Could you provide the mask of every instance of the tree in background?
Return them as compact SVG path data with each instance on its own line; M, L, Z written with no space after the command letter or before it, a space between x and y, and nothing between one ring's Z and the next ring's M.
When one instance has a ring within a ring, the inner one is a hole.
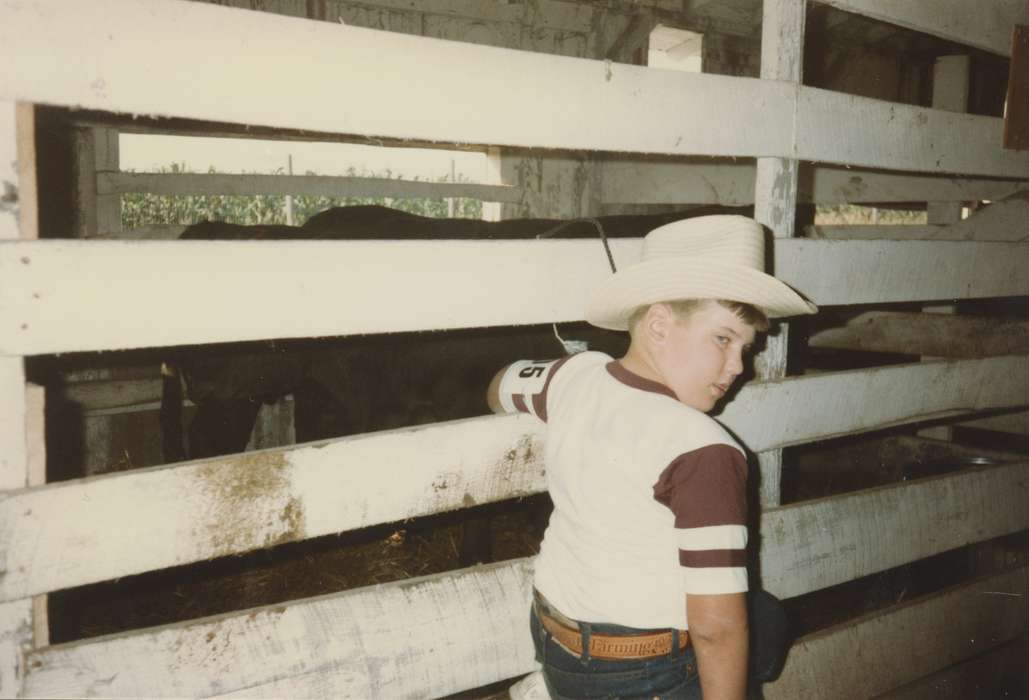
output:
M127 230L157 224L187 225L206 220L250 225L257 224L286 224L285 195L161 195L149 193L126 193L121 197L121 213L122 227ZM294 220L300 225L314 214L334 206L369 205L380 205L427 217L443 218L448 216L448 202L446 198L418 198L348 197L339 198L293 195ZM480 219L482 215L482 201L466 198L454 198L454 217ZM388 169L385 173L359 172L352 166L346 170L346 176L403 179L401 175L394 176ZM177 174L187 172L181 164L174 163L167 167L158 168L157 172ZM437 182L448 182L447 175L430 181ZM459 175L458 182L468 182L467 178ZM280 167L274 174L286 174ZM217 173L211 167L207 173Z

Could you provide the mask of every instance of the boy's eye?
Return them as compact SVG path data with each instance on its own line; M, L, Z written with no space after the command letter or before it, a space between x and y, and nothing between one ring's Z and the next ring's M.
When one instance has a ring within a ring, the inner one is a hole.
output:
M730 340L728 337L719 335L720 336L716 336L716 342L720 345L724 346L729 344Z

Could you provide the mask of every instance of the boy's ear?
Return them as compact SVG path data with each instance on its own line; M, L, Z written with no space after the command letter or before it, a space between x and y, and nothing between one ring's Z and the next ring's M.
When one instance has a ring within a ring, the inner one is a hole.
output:
M654 303L648 308L640 322L640 329L650 343L661 344L667 338L671 325L675 320L674 313L670 307L663 303Z

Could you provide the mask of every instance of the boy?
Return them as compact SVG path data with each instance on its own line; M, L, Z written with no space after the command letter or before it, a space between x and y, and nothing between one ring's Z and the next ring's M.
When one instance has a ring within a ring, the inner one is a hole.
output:
M740 375L757 331L767 330L769 318L816 312L816 307L764 271L764 233L756 221L738 216L706 216L675 222L653 230L644 240L642 261L607 278L592 294L585 317L593 326L630 332L630 349L618 362L599 352L588 352L549 362L519 361L498 372L487 397L493 411L526 411L549 423L545 457L554 509L535 566L535 598L531 615L532 634L549 693L554 698L601 697L696 698L707 700L745 697L748 633L746 607L746 460L742 449L708 414Z

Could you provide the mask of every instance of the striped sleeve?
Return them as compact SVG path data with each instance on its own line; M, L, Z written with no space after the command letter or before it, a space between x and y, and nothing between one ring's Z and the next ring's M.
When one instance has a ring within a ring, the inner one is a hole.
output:
M512 363L504 373L499 384L499 402L506 412L522 412L531 414L545 422L547 421L547 394L554 375L571 355L560 359L543 361L523 360Z
M746 520L747 508L746 495L747 463L742 453L730 445L714 444L680 455L663 471L654 487L654 498L672 511L675 517L680 562L686 593L705 594L735 593L747 590L746 552L747 538Z

